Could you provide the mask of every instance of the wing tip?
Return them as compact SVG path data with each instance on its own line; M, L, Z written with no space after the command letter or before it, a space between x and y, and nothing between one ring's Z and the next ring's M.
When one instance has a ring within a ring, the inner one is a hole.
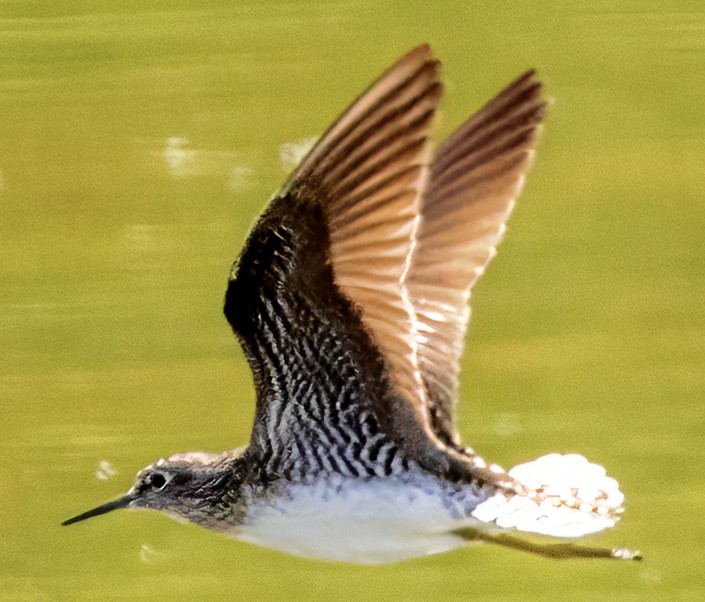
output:
M420 69L428 69L431 76L440 82L441 61L433 57L432 49L429 43L423 43L413 48L394 63L387 71L385 75L397 69L405 68L412 64L418 64Z
M414 47L403 56L402 59L409 57L419 57L423 56L428 59L432 59L432 49L430 43L426 42L422 42Z
M486 109L490 109L498 104L531 106L534 105L536 109L544 108L548 103L543 94L544 85L535 68L530 68L517 77L481 108L477 113L481 113ZM544 114L542 111L539 117L543 118Z

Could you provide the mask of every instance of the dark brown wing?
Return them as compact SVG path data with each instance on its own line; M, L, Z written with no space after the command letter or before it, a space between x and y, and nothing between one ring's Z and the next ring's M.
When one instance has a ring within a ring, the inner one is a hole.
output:
M323 135L255 225L226 292L225 314L242 344L254 374L259 396L251 447L261 450L282 465L295 456L298 462L325 449L325 463L335 456L342 467L346 463L355 438L371 442L403 414L409 414L419 431L432 438L425 401L425 391L416 360L415 316L404 283L418 222L420 199L428 178L428 134L441 92L438 67L427 46L420 46L398 61Z
M432 164L430 183L422 204L422 220L406 284L415 309L419 332L418 347L419 364L427 391L431 424L438 437L445 442L458 442L453 425L453 417L458 388L459 364L470 314L469 300L472 287L494 255L505 229L505 223L522 188L525 175L530 165L539 124L543 117L545 104L541 97L541 85L531 70L517 79L460 127L440 148Z

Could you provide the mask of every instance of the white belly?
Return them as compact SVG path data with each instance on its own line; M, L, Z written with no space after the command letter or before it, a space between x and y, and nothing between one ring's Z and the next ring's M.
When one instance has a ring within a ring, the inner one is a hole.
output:
M460 546L465 540L449 531L477 522L473 519L461 518L444 503L439 492L428 487L384 479L365 481L343 478L334 487L321 483L304 486L297 485L287 489L288 496L255 504L246 516L245 524L228 532L239 539L305 557L327 560L372 564L396 561L411 557L444 552Z

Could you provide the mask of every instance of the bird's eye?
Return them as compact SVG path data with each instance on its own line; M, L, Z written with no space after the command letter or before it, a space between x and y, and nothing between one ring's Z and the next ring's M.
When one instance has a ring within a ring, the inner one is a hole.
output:
M164 474L159 472L155 472L150 475L148 482L152 489L156 491L161 490L165 486L167 482L167 478Z

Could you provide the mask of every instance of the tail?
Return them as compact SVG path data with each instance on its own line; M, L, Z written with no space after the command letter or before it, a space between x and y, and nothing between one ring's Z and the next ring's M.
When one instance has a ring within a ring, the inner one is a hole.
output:
M531 462L519 465L510 470L508 474L531 490L525 495L502 492L497 493L477 506L472 515L483 522L494 523L499 527L563 538L579 537L604 530L615 525L623 511L624 496L620 491L616 480L607 476L602 466L590 463L580 454L549 454Z

